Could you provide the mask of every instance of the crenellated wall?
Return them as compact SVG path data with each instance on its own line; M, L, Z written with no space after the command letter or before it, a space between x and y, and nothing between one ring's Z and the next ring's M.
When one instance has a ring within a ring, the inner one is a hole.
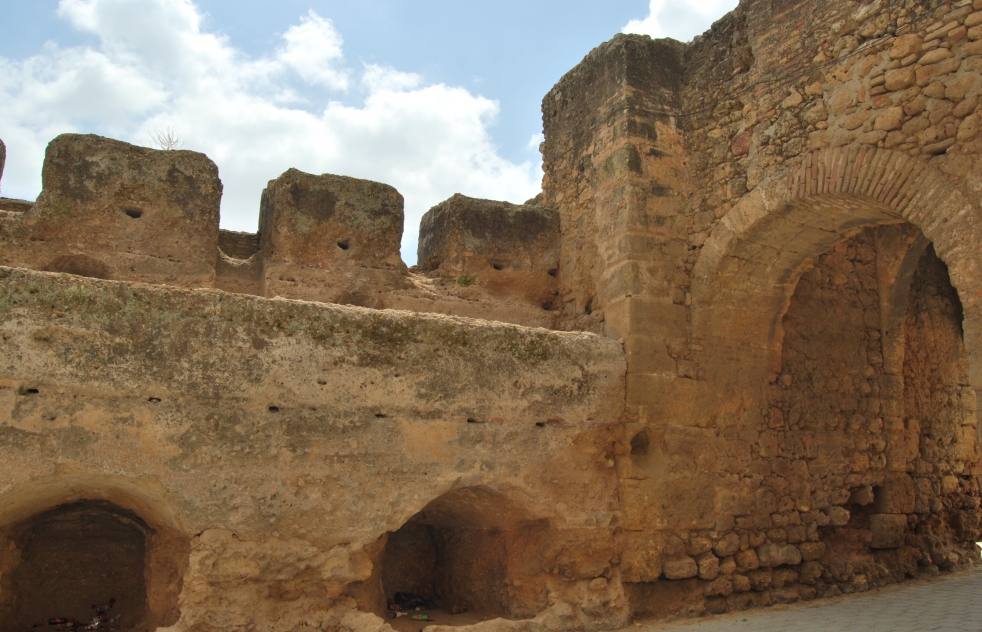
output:
M143 545L145 558L122 557L116 582L131 584L128 618L181 630L416 630L417 621L380 619L396 591L411 591L437 603L436 624L489 627L527 632L610 629L641 618L700 615L838 595L978 565L982 498L977 394L982 385L982 218L979 108L982 85L982 1L747 0L690 44L620 34L591 52L543 98L543 193L522 206L456 195L430 210L421 223L418 267L401 261L402 197L388 185L291 169L266 186L256 235L218 230L220 186L215 165L200 153L153 151L91 136L60 136L49 145L38 203L0 199L0 527L0 619L29 625L62 584L30 582L52 549L83 572L91 555L65 544L73 526L109 557ZM82 604L99 583L86 575L72 598Z

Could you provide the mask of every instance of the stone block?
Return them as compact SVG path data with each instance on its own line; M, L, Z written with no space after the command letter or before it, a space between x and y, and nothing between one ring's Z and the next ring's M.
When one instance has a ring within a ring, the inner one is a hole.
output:
M820 559L825 553L828 546L822 542L807 542L799 545L799 549L802 555L802 559L805 561L812 561Z
M758 569L760 565L755 549L748 549L746 550L737 552L734 558L738 570L742 571Z
M821 578L825 568L817 561L808 561L803 564L798 578L801 583L808 585L815 585Z
M717 556L726 557L736 554L740 549L740 539L738 535L734 533L730 533L716 542L713 547L713 551Z
M827 511L829 518L831 526L844 526L849 522L850 512L842 507L836 506L831 508Z
M761 567L772 567L784 565L795 565L800 563L802 558L801 553L798 548L792 545L784 544L765 544L757 547L757 554Z
M730 577L720 577L709 583L705 588L705 596L730 596L734 591L733 583Z
M874 130L889 131L898 129L903 125L905 113L901 107L891 107L880 113L875 120L874 125Z
M686 556L677 556L664 561L663 568L664 576L668 579L686 579L694 577L699 573L699 568L697 563L693 558Z
M709 580L713 580L719 575L720 569L719 559L711 553L704 553L698 557L697 562L698 570L698 574L701 579Z
M685 306L673 304L669 299L630 297L609 302L605 309L607 322L619 335L624 336L634 333L640 333L658 339L682 339L686 338L687 317L688 311Z
M849 498L848 503L863 506L864 506L874 503L874 493L872 487L869 485L865 485L860 487L851 493Z
M878 549L889 549L898 548L904 545L908 522L905 514L875 514L870 517L870 526L872 533L872 539L871 548Z
M621 571L625 582L653 582L662 574L665 551L665 543L663 538L656 534L644 534L636 532L627 532L621 556Z
M457 194L426 212L420 223L418 258L419 268L425 272L435 272L446 278L465 278L495 293L520 296L534 303L550 307L558 291L560 236L558 212L544 207L478 199Z
M882 486L874 489L874 512L881 514L890 514L913 513L916 503L916 489L913 479L905 473L892 473L884 482Z
M406 270L399 254L403 228L403 198L393 187L375 182L328 174L314 175L291 169L268 183L261 200L259 240L265 267L266 296L344 303L369 307L380 307L371 295L381 287L398 288Z
M160 151L92 135L65 134L52 140L46 151L42 175L43 189L28 219L34 225L29 236L35 261L22 261L23 266L84 275L92 267L104 271L99 277L192 287L213 287L219 230L219 210L222 188L216 165L203 154L189 151ZM83 260L87 263L81 267L74 264Z
M645 373L659 375L671 378L677 377L677 361L669 355L665 341L647 336L629 335L624 338L624 345L628 363L628 371L632 373Z
M893 70L887 72L885 76L885 87L891 91L902 90L910 87L914 85L916 81L915 70L914 66L910 66L905 68L900 68Z
M753 589L759 591L767 589L772 584L772 575L769 569L750 570L746 575L748 578Z
M923 40L921 36L914 34L905 34L895 39L890 52L890 58L897 60L902 59L910 55L915 54L920 52L923 44Z

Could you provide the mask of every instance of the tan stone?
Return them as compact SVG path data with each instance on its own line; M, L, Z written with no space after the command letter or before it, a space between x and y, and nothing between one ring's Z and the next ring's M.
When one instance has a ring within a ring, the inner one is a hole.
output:
M842 129L851 130L858 129L863 126L866 121L869 120L871 114L869 110L861 110L845 118L841 122Z
M736 553L734 560L738 570L744 571L749 570L753 570L760 567L758 558L755 549L747 549Z
M750 580L746 575L734 575L731 579L734 591L738 593L744 593L750 591L752 587Z
M956 105L951 114L957 118L962 118L974 112L978 105L978 97L976 96L965 99Z
M904 122L905 114L902 107L891 107L878 114L873 125L875 130L888 131L899 129Z
M947 86L945 92L945 96L947 99L959 101L963 99L970 92L974 90L978 87L978 78L967 75L958 78Z
M938 99L944 98L945 87L943 83L939 81L930 84L922 89L922 94L927 97Z
M885 84L886 88L891 91L902 90L914 85L916 80L915 75L915 69L911 67L892 70L886 73Z
M801 554L797 547L787 544L766 544L757 548L757 556L762 567L771 567L783 565L794 565L801 562Z
M901 473L894 473L879 487L874 489L874 512L885 514L897 514L913 512L914 508L915 486L913 480L909 475Z
M834 92L829 99L829 109L834 116L838 116L842 114L848 109L856 104L856 96L853 91L845 89L839 89Z
M802 555L802 559L806 561L812 561L820 559L823 557L827 550L827 545L822 542L809 542L798 545Z
M845 526L849 521L850 513L846 508L835 506L837 507L831 507L828 511L829 518L831 526Z
M915 34L905 34L896 38L890 51L890 59L901 59L913 54L920 52L923 42L922 38Z
M719 559L711 553L705 553L697 558L698 571L698 575L701 579L708 580L712 580L716 578L719 573Z
M699 567L696 561L690 557L686 556L677 556L665 560L663 566L663 574L668 579L685 579L695 577L699 572Z
M961 63L961 59L947 59L931 65L924 65L917 69L915 74L917 85L923 87L928 85L936 78L945 76L957 71Z
M969 141L978 135L980 127L980 117L974 113L973 115L968 116L959 124L957 134L957 140L961 142Z
M740 537L733 533L730 533L715 543L713 547L713 552L720 557L727 557L736 554L740 549Z

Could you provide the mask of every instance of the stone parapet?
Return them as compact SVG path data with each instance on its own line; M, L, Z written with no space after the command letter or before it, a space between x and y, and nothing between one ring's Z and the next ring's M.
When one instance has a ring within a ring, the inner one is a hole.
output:
M521 296L530 302L549 307L556 297L560 239L558 214L553 210L531 205L516 205L503 202L476 199L457 194L428 211L421 220L419 236L418 267L425 273L434 272L443 277L481 286L496 294Z
M263 194L260 212L260 246L265 268L265 291L268 296L353 304L376 308L381 302L373 295L384 289L404 287L406 268L399 255L403 226L403 198L393 187L375 182L328 174L317 176L290 169L268 185Z
M33 207L0 226L0 241L4 241L0 264L81 274L99 270L99 277L141 281L185 287L214 287L219 210L222 187L215 164L202 154L188 151L155 151L100 137L68 134L56 138L48 145L42 176L44 190Z

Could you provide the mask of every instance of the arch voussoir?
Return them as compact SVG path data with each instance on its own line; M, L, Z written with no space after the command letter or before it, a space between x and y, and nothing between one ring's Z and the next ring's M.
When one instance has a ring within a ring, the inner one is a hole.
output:
M697 336L711 338L710 328L720 325L709 312L722 306L713 304L739 296L758 301L757 307L742 306L759 312L758 332L745 331L743 335L767 335L764 330L777 331L772 321L780 318L773 307L782 303L771 294L792 291L802 263L828 244L806 230L779 245L783 254L773 265L761 270L769 279L729 278L732 273L727 259L742 256L756 244L774 242L773 230L787 232L784 219L792 219L814 231L823 229L845 236L858 227L906 221L920 229L947 267L964 309L966 347L970 350L973 387L982 387L982 257L976 244L982 242L982 213L950 181L920 158L885 149L865 146L847 146L813 151L799 158L795 166L781 176L765 179L722 218L708 239L693 271L693 321ZM731 286L740 283L770 288L768 296L760 296ZM746 347L750 339L736 345Z

